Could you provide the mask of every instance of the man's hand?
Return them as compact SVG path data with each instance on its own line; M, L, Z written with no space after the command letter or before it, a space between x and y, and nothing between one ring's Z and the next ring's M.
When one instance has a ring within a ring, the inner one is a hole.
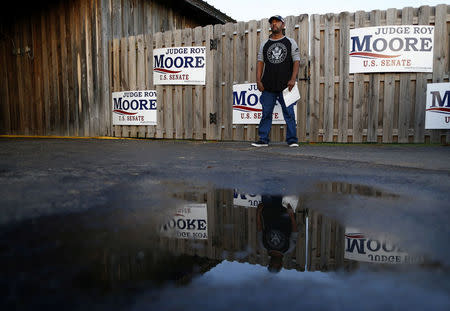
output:
M295 81L296 83L295 79L292 79L288 81L288 86L290 92L295 85Z
M257 81L257 87L260 92L263 92L264 91L264 87L261 81Z

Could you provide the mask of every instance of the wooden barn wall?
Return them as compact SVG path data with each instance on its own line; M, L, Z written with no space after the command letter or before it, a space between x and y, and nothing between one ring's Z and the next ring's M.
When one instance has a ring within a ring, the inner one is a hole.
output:
M0 134L27 135L92 136L111 136L111 124L109 73L108 42L113 38L171 30L178 28L199 26L198 17L189 18L184 16L182 12L170 8L162 1L140 0L69 0L67 1L54 1L49 4L35 5L36 10L29 10L12 17L0 21L0 87Z

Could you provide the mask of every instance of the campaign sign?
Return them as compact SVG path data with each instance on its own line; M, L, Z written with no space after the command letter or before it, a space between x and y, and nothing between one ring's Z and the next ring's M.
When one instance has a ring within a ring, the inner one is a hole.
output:
M427 84L426 103L425 128L428 129L450 129L450 83L433 83L431 84Z
M345 233L345 249L344 258L357 261L366 262L388 264L418 264L424 262L424 256L414 256L409 254L398 245L392 242L389 237L382 237L374 238L360 232L360 230L352 228L346 228Z
M179 239L197 239L204 240L208 239L207 216L207 204L191 203L193 204L188 204L178 207L174 215L161 227L160 231L163 236L170 237L175 237Z
M262 203L262 195L258 194L250 194L241 192L237 189L234 189L233 198L233 205L237 206L246 207L258 207L259 203ZM287 208L289 203L294 211L295 211L298 204L299 198L296 196L289 195L287 196L283 196L282 201L282 205Z
M153 50L153 79L155 85L205 85L206 81L206 47L202 46L196 47L179 47L159 48Z
M113 125L157 125L157 92L154 90L140 90L138 91L114 92L113 91L112 96Z
M433 68L433 56L434 26L424 25L402 25L400 26L381 26L351 29L350 31L349 62L349 73L355 73L382 72L432 72Z
M262 116L262 107L260 100L261 92L257 88L256 83L248 83L246 84L237 84L233 85L233 124L259 124ZM281 106L277 100L277 102L274 108L272 122L274 124L285 124L285 122ZM297 110L294 106L295 117L297 121Z

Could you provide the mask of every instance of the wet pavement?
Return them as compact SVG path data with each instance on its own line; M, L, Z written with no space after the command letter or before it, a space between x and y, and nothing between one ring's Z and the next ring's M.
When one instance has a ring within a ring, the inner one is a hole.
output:
M130 140L0 139L0 287L2 291L0 306L3 310L67 309L72 310L161 310L298 309L308 307L316 310L448 310L450 306L450 209L450 148L445 146L403 145L303 145L299 148L289 148L282 143L255 150L248 143Z

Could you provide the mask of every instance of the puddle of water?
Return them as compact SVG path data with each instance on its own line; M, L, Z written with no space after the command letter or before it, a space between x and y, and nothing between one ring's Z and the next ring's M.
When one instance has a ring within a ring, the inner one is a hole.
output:
M230 303L248 307L289 306L323 308L338 303L347 309L360 309L361 300L373 292L375 298L390 295L388 302L373 302L369 309L384 308L391 309L411 307L415 308L431 304L436 309L446 309L450 304L448 293L450 289L448 263L435 261L435 255L422 245L411 247L388 220L374 223L370 220L377 217L378 210L353 217L352 202L357 202L357 212L364 202L374 206L394 206L403 202L400 195L365 186L340 183L323 183L315 186L314 191L298 194L251 194L235 189L222 189L182 191L172 192L167 208L113 209L106 208L75 214L43 217L0 228L0 287L4 293L1 304L9 308L28 308L32 305L47 308L85 309L94 306L98 309L144 309L150 308L197 309L202 305L215 310L228 309ZM333 205L349 204L349 212L333 209ZM413 217L408 220L410 228L414 228L420 220ZM259 299L249 298L250 292L257 290ZM303 292L301 301L297 298Z

